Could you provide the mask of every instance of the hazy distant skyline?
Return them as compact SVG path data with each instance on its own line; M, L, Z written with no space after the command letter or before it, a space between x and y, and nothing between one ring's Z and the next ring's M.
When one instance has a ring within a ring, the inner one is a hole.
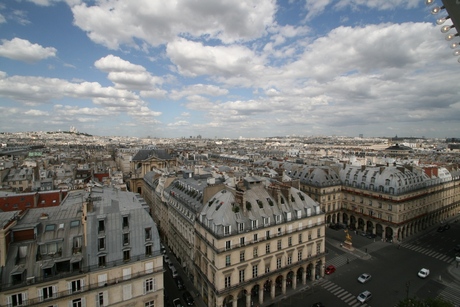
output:
M0 132L41 131L67 131L72 125L80 132L101 136L172 137L202 136L208 138L266 137L292 135L395 136L460 137L460 96L456 76L460 67L435 20L446 13L433 16L424 1L416 0L317 0L313 1L205 0L160 0L98 1L23 0L0 3Z

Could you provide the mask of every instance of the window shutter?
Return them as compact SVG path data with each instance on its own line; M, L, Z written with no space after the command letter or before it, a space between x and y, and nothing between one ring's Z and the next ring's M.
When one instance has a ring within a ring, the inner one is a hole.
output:
M71 294L72 292L72 282L69 282L67 283L68 287L68 293Z
M108 291L104 291L103 294L104 306L109 306L108 293Z
M27 292L23 292L22 294L23 302L24 305L28 305L28 294Z
M82 307L86 307L86 301L85 297L82 297L81 300L81 305Z
M145 273L147 273L148 274L153 272L153 262L148 262L146 263L145 264Z
M85 279L81 279L81 291L84 291L85 289Z
M53 292L52 297L55 298L56 298L58 293L58 289L57 285L53 285L55 286L52 286L52 290Z
M157 279L153 278L153 291L156 291L156 280Z
M5 298L7 298L7 305L8 307L12 306L12 302L11 295L9 295Z
M37 291L38 295L37 293L40 302L44 301L43 300L43 288L39 289Z

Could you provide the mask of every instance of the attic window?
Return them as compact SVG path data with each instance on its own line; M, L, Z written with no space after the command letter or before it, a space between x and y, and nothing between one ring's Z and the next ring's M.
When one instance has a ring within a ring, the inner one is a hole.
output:
M55 230L55 226L57 225L54 224L48 224L50 225L46 225L45 228L45 232L48 231L53 231Z
M80 221L79 220L75 220L70 222L70 226L71 228L74 227L78 227L80 225Z

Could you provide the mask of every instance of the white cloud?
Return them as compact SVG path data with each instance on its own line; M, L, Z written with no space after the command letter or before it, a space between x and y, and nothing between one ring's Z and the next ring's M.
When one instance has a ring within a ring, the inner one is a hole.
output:
M230 0L213 0L191 1L186 0L168 1L135 0L123 1L108 0L103 2L99 2L93 6L89 6L85 3L73 6L72 11L74 15L74 23L88 34L90 39L111 49L117 49L123 44L144 48L141 44L136 43L135 39L144 41L153 46L165 44L179 35L201 38L217 39L225 43L253 40L266 34L266 29L273 24L276 11L276 4L274 0L265 1L251 0L234 1Z
M172 99L177 100L183 98L181 97L198 95L215 96L220 96L227 95L229 91L227 89L223 89L219 87L214 85L200 84L194 84L183 89L178 91L179 90L174 90L170 93L169 97Z
M18 38L14 38L11 40L2 40L2 45L0 45L0 56L29 63L33 63L50 57L55 57L57 50L52 47L43 47L38 44L33 44L27 40L22 39Z

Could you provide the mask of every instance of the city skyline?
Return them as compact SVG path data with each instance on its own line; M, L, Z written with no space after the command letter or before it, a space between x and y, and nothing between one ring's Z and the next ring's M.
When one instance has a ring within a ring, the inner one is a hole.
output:
M456 137L460 131L460 102L454 74L460 67L435 20L446 12L433 16L423 2L418 0L372 1L262 1L249 0L236 3L226 1L133 1L27 0L0 5L0 83L0 132L38 131L65 131L73 126L80 132L100 136L123 136L176 138L201 135L205 138L263 137L293 135L393 136L398 135L424 136L430 138Z

